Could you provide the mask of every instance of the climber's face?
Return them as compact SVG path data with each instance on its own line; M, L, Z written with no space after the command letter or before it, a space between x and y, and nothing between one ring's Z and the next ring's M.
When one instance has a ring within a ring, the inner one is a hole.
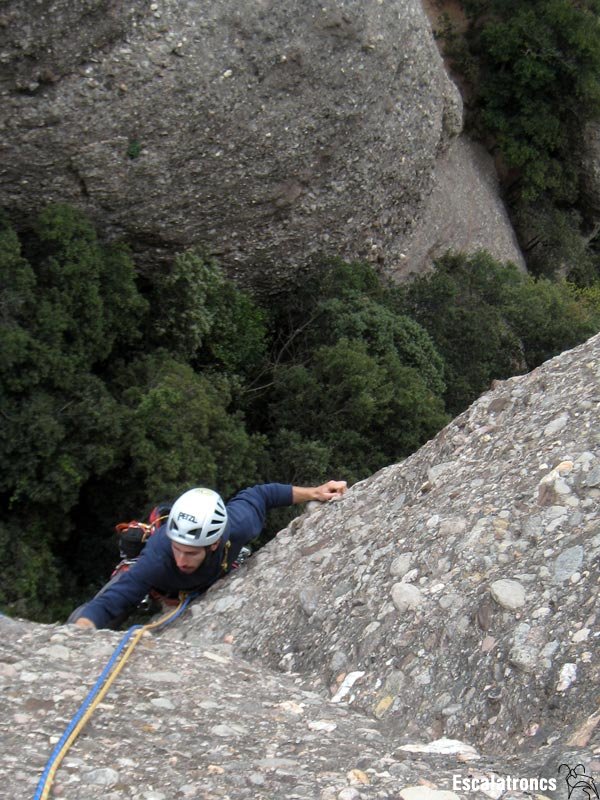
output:
M173 555L177 568L182 572L188 574L193 572L199 568L205 560L208 553L214 551L218 546L218 542L206 547L195 547L183 545L172 541L171 546Z

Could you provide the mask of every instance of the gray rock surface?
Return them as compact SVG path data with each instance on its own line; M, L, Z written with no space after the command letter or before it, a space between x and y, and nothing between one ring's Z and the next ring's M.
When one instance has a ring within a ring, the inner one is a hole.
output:
M189 0L158 0L154 2L102 0L4 0L0 7L0 203L21 219L51 200L69 201L85 209L105 234L126 237L134 246L141 264L157 262L190 244L205 243L221 260L231 274L252 283L272 283L319 252L369 259L400 275L420 269L430 255L457 246L472 249L487 245L495 255L520 259L482 158L464 142L447 150L462 128L462 104L457 89L447 76L419 0L333 0L325 4L304 0L264 0L254 3L220 0L205 5Z
M345 800L455 800L460 797L568 800L568 786L559 766L584 764L588 775L600 773L599 640L600 467L600 340L600 335L523 376L505 381L486 394L411 457L352 487L342 499L304 514L162 633L145 637L61 765L51 795L69 800L150 800L234 798ZM119 634L0 618L0 774L6 798L30 798L49 755L119 641ZM419 590L419 602L400 611L394 601L401 585Z
M418 274L430 268L433 260L450 250L472 253L483 248L502 261L511 261L524 271L525 262L501 196L498 180L492 158L481 145L473 142L464 134L451 141L449 147L436 159L432 188L412 225L399 260L393 266L392 271L397 278L404 279L412 273Z
M567 740L597 707L599 614L600 494L595 477L600 457L598 419L600 404L600 336L544 365L528 375L504 381L482 397L413 456L353 487L342 500L300 518L250 561L247 567L224 590L236 597L236 611L214 614L219 591L194 608L191 629L165 634L213 644L232 636L236 651L271 668L287 670L320 691L334 693L339 679L328 667L333 652L344 650L348 672L365 672L353 688L353 707L382 718L401 735L462 738L483 749L525 749L531 736L538 743ZM309 618L303 613L299 592L307 585L319 586L317 606ZM388 680L399 672L404 676L400 693L388 692Z

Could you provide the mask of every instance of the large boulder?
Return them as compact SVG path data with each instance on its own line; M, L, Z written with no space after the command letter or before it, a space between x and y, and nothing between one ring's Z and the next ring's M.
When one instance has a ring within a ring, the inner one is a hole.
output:
M113 0L37 0L33 5L7 0L0 13L0 140L0 205L9 208L18 222L50 200L69 201L85 209L105 234L126 237L148 261L200 242L219 255L231 274L273 282L321 251L363 258L405 271L404 246L417 227L428 230L424 202L434 188L436 163L462 128L462 105L458 91L446 74L419 0L334 0L325 4L301 0L258 0L252 3L223 0L201 4L187 0L118 3ZM488 238L493 253L496 236L493 228Z
M197 645L232 641L236 652L278 670L292 673L312 687L385 721L401 735L457 738L489 752L518 753L545 745L588 745L599 718L587 720L597 708L598 663L594 655L600 609L597 589L600 549L600 436L597 427L600 334L583 345L548 362L528 375L500 382L416 453L351 488L343 498L301 517L193 609L194 624L172 633ZM351 686L343 685L350 675L357 677Z

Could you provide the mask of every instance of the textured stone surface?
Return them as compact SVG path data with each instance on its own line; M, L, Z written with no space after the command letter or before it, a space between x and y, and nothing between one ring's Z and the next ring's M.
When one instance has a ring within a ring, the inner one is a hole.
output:
M471 141L462 134L437 158L433 176L433 187L414 221L404 244L404 251L392 272L402 279L412 272L420 273L430 267L432 260L442 255L448 250L471 252L481 249L487 250L497 259L511 261L524 270L525 262L501 198L497 177L492 159L482 146Z
M487 749L528 747L532 735L537 743L566 739L597 708L598 562L600 555L600 495L595 476L600 457L597 421L600 404L600 336L557 358L528 375L501 382L414 455L353 487L341 501L304 516L257 555L225 589L241 601L241 610L214 614L218 591L194 609L194 624L185 635L209 643L231 635L237 651L270 667L294 673L320 691L335 693L340 676L328 667L334 652L344 651L346 672L365 672L353 688L353 706L383 719L400 734L455 737ZM316 608L309 619L303 611L299 592L307 585L319 586ZM310 543L320 542L321 559L303 556ZM398 672L403 678L396 694L386 684ZM577 664L575 678L570 667L563 673L564 664Z
M487 393L414 455L352 487L342 499L304 514L232 576L214 587L172 627L142 642L58 770L53 796L72 800L161 800L230 798L352 800L442 797L438 792L458 792L458 797L567 800L568 786L558 771L561 764L584 764L589 774L600 773L598 686L600 495L596 477L600 463L600 340L599 336L524 376L506 381ZM119 641L119 634L0 618L0 775L6 798L30 797L52 750ZM419 604L400 612L393 601L400 585L419 590ZM539 486L565 482L559 503L547 504ZM556 780L555 788L523 790L519 779Z
M260 0L251 3L223 0L201 4L187 0L158 0L154 2L99 0L4 0L0 11L0 203L22 217L51 199L74 202L88 211L103 232L126 237L147 263L201 241L218 254L230 273L254 283L272 282L319 252L371 259L401 276L417 270L447 246L489 247L496 256L518 258L494 188L485 188L489 170L466 144L447 150L462 128L461 98L445 71L419 0L333 0L325 4L304 0Z

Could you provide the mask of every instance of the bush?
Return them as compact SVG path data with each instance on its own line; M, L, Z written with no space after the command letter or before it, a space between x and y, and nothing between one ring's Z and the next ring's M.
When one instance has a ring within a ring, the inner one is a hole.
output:
M231 397L227 377L213 373L198 374L188 365L175 362L167 352L158 352L142 358L126 370L131 385L123 394L123 402L127 409L127 429L124 435L128 462L128 478L131 499L135 507L136 496L142 506L154 497L175 497L186 488L196 485L210 486L227 495L241 484L254 482L263 443L260 436L248 436L241 416L228 413Z
M405 309L429 332L446 364L446 406L451 413L457 414L489 387L490 382L532 369L554 355L585 340L600 329L600 318L595 291L581 290L566 281L553 282L547 279L537 279L519 272L514 265L497 263L488 253L481 252L471 256L448 254L436 262L434 273L415 280L404 292Z
M448 422L447 409L457 414L495 379L528 369L600 329L600 291L595 284L581 290L563 281L535 280L481 252L473 256L449 254L437 263L434 273L402 288L386 284L369 265L332 259L315 265L292 289L269 301L269 311L226 279L215 262L195 250L179 255L169 271L148 277L144 297L138 287L135 267L125 247L101 245L88 221L71 208L52 205L21 238L4 219L0 220L0 300L1 304L0 395L3 423L0 439L0 569L7 578L0 590L0 604L16 613L48 621L62 615L102 583L118 554L112 532L114 523L143 514L153 504L201 483L228 495L261 479L313 484L334 476L353 482L413 452ZM287 512L274 517L278 525L290 518Z
M262 436L248 434L240 412L231 411L233 393L239 390L244 372L253 369L263 356L265 331L263 315L248 297L226 281L214 263L191 251L178 257L170 274L156 276L151 298L160 297L160 313L149 314L150 305L137 288L134 264L124 246L103 246L85 217L68 206L49 206L20 239L4 217L0 222L0 293L1 303L0 398L4 422L0 445L3 468L0 474L0 524L10 533L17 518L28 530L13 540L7 532L7 547L0 552L0 569L17 576L4 588L0 602L33 616L58 614L76 588L74 577L86 586L101 579L112 555L106 539L116 521L139 514L150 504L200 482L230 493L241 484L254 481L265 456Z
M3 467L0 476L0 522L8 532L19 519L19 539L0 551L0 566L7 575L19 565L19 577L5 586L3 603L19 602L32 615L51 612L50 597L60 602L58 587L59 564L55 555L69 535L73 524L70 515L86 482L111 470L122 431L120 408L100 374L113 350L136 338L135 328L127 321L121 326L116 321L145 309L145 303L136 292L132 262L122 248L101 246L87 220L66 206L50 206L40 216L34 228L23 237L24 249L5 218L0 225L0 293L3 312L0 322L3 346L0 352L0 404L3 410L3 433L0 439L0 455Z
M444 364L429 335L417 322L397 310L396 290L384 283L370 265L332 260L323 263L305 278L301 286L276 298L273 339L278 344L272 360L272 387L266 399L270 412L263 428L272 444L273 460L280 465L284 460L283 448L293 439L297 450L304 441L306 448L299 456L305 464L317 463L329 472L355 480L407 455L439 430L448 421L441 398L444 388Z
M586 136L589 124L597 122L600 115L600 0L527 0L461 0L468 24L465 34L457 32L447 17L440 22L445 54L460 77L466 100L466 127L473 136L480 139L495 157L513 223L529 268L535 275L564 275L584 286L597 279L600 263L589 240L595 228L595 212L581 191L583 166L588 158Z
M569 0L492 0L492 3L465 3L475 21L470 30L470 45L479 65L476 102L478 124L493 137L508 166L517 169L520 177L519 196L526 201L534 199L548 192L555 201L573 201L577 193L577 154L580 150L580 133L586 120L596 118L600 112L600 3L594 0L575 4Z

